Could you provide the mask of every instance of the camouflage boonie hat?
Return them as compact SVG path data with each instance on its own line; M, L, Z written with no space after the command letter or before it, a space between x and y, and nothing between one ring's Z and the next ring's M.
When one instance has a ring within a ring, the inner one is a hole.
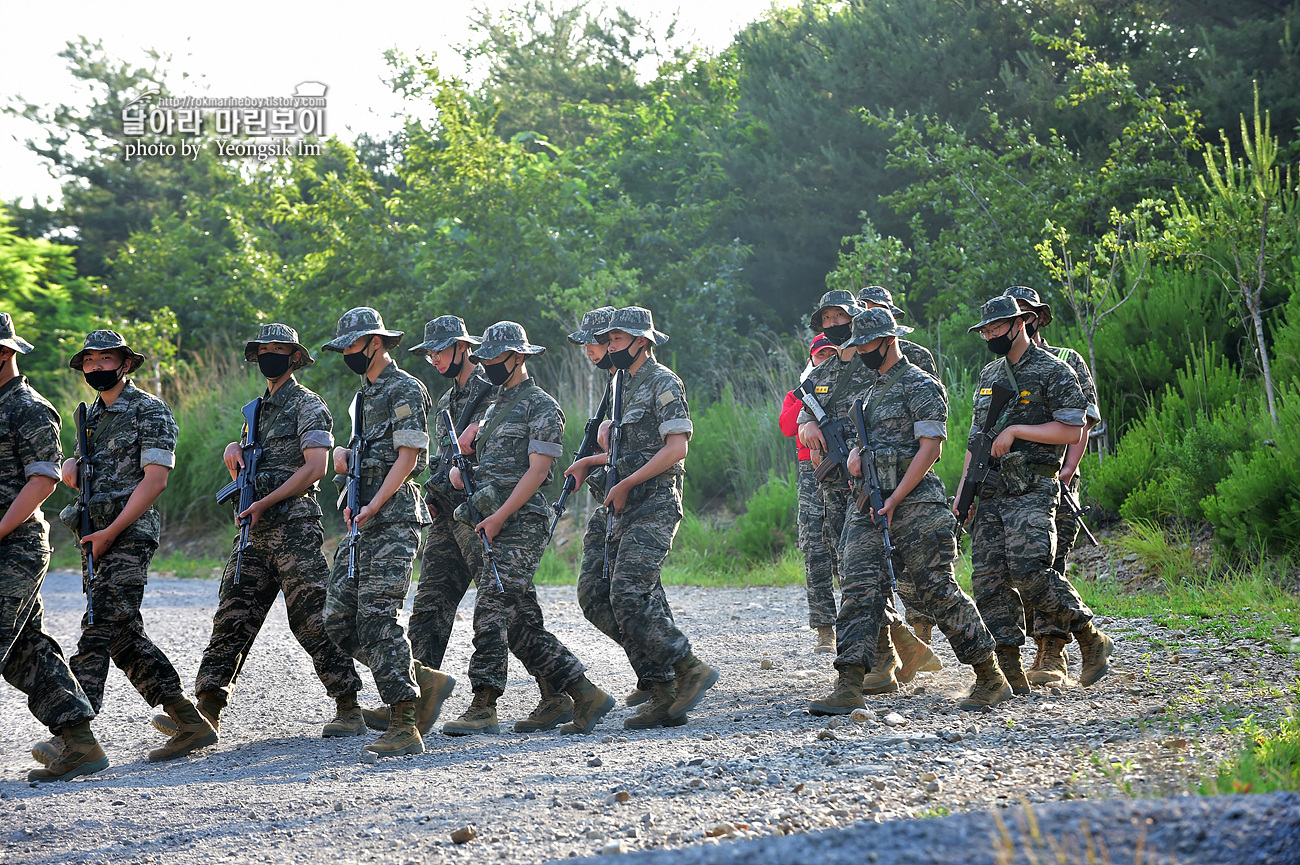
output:
M858 293L857 298L859 302L870 302L887 307L895 318L900 318L906 315L905 311L893 304L891 292L885 287L877 285L870 285L861 289Z
M973 332L991 323L1002 320L1019 317L1022 313L1015 298L1005 295L1000 295L985 302L981 308L981 320L976 324L968 328L968 332Z
M444 315L427 322L424 331L424 341L408 351L412 353L424 354L442 351L461 341L477 346L481 343L480 338L470 335L462 318L452 315Z
M82 349L72 356L69 362L69 367L75 370L82 371L85 354L90 351L121 350L127 355L126 362L128 366L126 373L130 374L142 365L146 357L130 348L121 334L110 330L95 330L86 336Z
M583 316L577 331L568 335L568 340L575 345L593 345L602 343L595 334L607 326L616 311L614 306L606 306L586 312Z
M1019 301L1025 301L1038 316L1038 328L1044 327L1053 320L1053 313L1049 304L1042 302L1037 291L1027 286L1010 286L1003 295L1015 298Z
M486 363L509 351L514 351L526 355L540 355L546 350L544 346L539 346L529 343L526 332L522 325L512 321L502 321L489 326L484 333L479 347L469 356L473 362Z
M16 335L12 318L9 313L0 313L0 346L8 347L19 353L26 354L34 348L31 344Z
M381 315L377 310L367 307L360 307L349 310L338 320L335 339L323 345L322 349L341 353L359 338L374 335L379 335L385 337L385 347L391 349L400 342L403 332L385 329Z
M809 324L810 330L815 333L822 333L821 315L827 308L840 308L852 317L862 311L853 292L841 289L828 291L822 295L817 307L810 317Z
M888 309L882 308L871 308L862 312L853 319L851 337L842 344L841 348L864 345L878 338L890 336L902 336L913 332L913 328L898 324Z
M668 335L658 331L654 328L652 313L649 309L634 306L617 309L613 314L608 323L593 334L598 337L607 336L613 331L617 330L635 337L643 337L651 340L655 346L661 346L669 340Z
M247 343L245 349L245 360L251 363L257 361L257 346L263 344L279 343L291 345L302 353L302 360L295 365L294 369L300 369L315 362L309 351L300 341L297 331L290 326L280 323L272 323L261 326L256 337Z

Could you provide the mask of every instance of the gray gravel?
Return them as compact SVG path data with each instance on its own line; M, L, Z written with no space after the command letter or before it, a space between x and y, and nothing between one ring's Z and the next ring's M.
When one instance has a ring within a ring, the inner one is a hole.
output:
M947 667L898 692L869 700L872 711L860 720L810 718L802 707L831 686L831 656L814 654L801 588L706 589L673 587L668 590L677 616L702 657L721 668L721 681L683 729L624 733L620 722L633 711L619 706L590 736L570 738L553 733L473 738L430 737L427 754L365 765L358 760L364 739L321 740L318 732L333 710L277 604L243 673L240 688L223 718L221 744L174 764L150 765L142 758L161 738L146 724L151 711L118 672L110 675L105 710L94 726L114 764L103 773L68 784L32 788L25 781L30 743L46 735L14 688L0 685L0 860L9 863L125 862L474 861L532 862L641 849L743 849L734 840L798 835L760 851L777 860L825 837L811 831L999 808L1013 830L1025 802L1183 793L1237 748L1240 738L1221 729L1253 711L1262 720L1285 714L1297 672L1292 657L1247 639L1227 643L1169 631L1147 620L1101 620L1121 652L1114 674L1092 689L1037 694L974 716L956 711L953 699L972 679L941 639L937 648ZM189 688L209 633L216 581L154 578L143 609L147 630L172 658ZM635 685L621 652L582 619L572 587L541 588L548 624L590 667L593 680L620 697ZM922 857L930 832L968 839L959 859L927 858L897 861L964 861L992 850L986 815L894 824L889 833L871 835ZM76 575L53 574L46 582L47 625L67 651L73 647L83 600ZM504 730L536 702L535 682L512 660L509 690L499 705ZM445 667L460 679L468 663L471 597L464 603ZM1295 799L1246 798L1231 804L1253 818L1260 807L1295 810ZM444 718L459 714L471 697L462 684L448 703ZM1074 802L1044 810L1068 824ZM1167 805L1115 803L1125 815ZM1226 813L1226 807L1185 801L1177 807ZM1109 812L1087 812L1109 828L1123 821ZM452 832L468 827L476 837L466 844L453 843ZM368 672L363 703L377 704ZM881 827L859 826L853 832L882 833ZM1178 853L1178 862L1210 861Z

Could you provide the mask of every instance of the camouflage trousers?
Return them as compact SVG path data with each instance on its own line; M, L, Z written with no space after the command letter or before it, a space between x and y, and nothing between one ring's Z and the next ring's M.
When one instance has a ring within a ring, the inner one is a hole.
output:
M29 709L39 722L55 731L94 718L95 712L69 667L60 646L43 628L43 608L41 588L49 563L48 528L32 519L0 541L0 560L3 570L0 574L0 668L6 681L27 695Z
M1068 509L1062 504L1058 504L1055 520L1057 538L1056 553L1052 568L1062 575L1066 574L1066 563L1069 555L1075 546L1080 532L1078 523ZM1025 628L1034 638L1047 637L1063 639L1069 643L1073 636L1061 626L1026 603L1024 607L1024 618ZM1077 472L1068 487L1077 502L1080 491L1081 482Z
M370 668L383 703L390 705L416 699L417 693L411 647L398 615L410 586L414 557L419 544L420 524L412 521L371 524L358 534L355 579L349 578L349 539L345 534L336 553L326 588L324 622L327 635L345 653Z
M614 521L613 545L608 552L611 564L608 594L611 611L629 659L643 666L636 671L642 682L671 681L674 677L673 665L691 651L690 641L675 624L661 582L662 567L682 518L681 491L682 478L656 478L634 490L624 510Z
M420 555L421 569L408 628L414 657L423 665L440 670L450 640L458 607L482 564L483 544L472 528L439 511L428 528ZM508 649L504 642L489 649L487 643L490 637L484 640L484 649L497 659L506 657ZM479 628L476 614L475 621L476 648Z
M958 552L954 535L955 519L944 503L904 502L896 509L889 534L895 548L892 560L897 574L904 568L914 581L917 605L936 622L950 643L959 661L968 665L982 662L993 654L994 642L972 600L957 585L954 566ZM885 559L883 530L854 506L849 512L844 543L842 601L836 628L838 653L835 665L841 669L849 665L874 666L878 632L888 624L887 613L892 597L890 574Z
M1035 477L1028 492L1012 497L986 484L981 490L972 526L972 579L976 603L998 646L1019 646L1025 643L1024 608L1027 604L1068 632L1078 631L1092 619L1092 613L1062 574L1053 568L1056 544L1055 513L1059 493L1056 479Z
M517 513L508 519L491 544L503 591L498 590L492 570L485 560L478 573L475 607L475 650L470 663L470 680L473 688L491 687L499 691L505 691L508 659L505 653L492 652L492 646L506 645L534 678L545 680L554 690L561 691L576 681L586 668L558 639L545 628L543 613L533 580L548 539L549 521L546 516L533 513Z
M128 679L150 706L168 705L184 697L178 673L163 651L150 640L144 629L141 610L148 568L157 546L154 541L143 538L119 539L95 564L93 592L94 625L83 615L78 649L68 662L96 714L101 709L110 660L124 672Z
M831 556L825 544L822 534L825 511L819 483L814 476L811 460L799 461L797 480L798 503L797 522L799 548L804 555L809 626L814 628L832 626L836 618L835 578Z
M279 593L283 591L290 630L311 658L317 674L331 698L358 693L362 684L352 661L326 635L323 615L329 569L321 550L323 535L320 520L314 517L280 521L262 521L250 531L251 547L243 552L239 586L234 584L237 555L233 549L222 577L210 640L203 654L195 686L195 693L222 692L228 700L235 688L240 671L267 616Z
M824 509L823 528L823 542L832 558L833 572L841 588L841 605L843 604L844 576L843 552L849 514L856 511L856 498L847 481L840 479L833 482L821 482L820 487ZM886 625L901 622L891 597L886 613ZM900 596L908 606L909 611L915 608L914 597L909 585ZM900 571L899 587L905 582Z
M578 580L578 600L585 617L599 630L623 648L631 666L638 676L638 686L649 690L649 682L670 680L673 676L670 666L666 669L641 651L639 643L626 638L620 627L611 590L612 579L606 579L604 571L607 522L607 509L601 505L593 511L584 533L582 558ZM672 621L671 609L661 584L657 580L651 591L652 597L649 602L655 607L655 616L661 615Z

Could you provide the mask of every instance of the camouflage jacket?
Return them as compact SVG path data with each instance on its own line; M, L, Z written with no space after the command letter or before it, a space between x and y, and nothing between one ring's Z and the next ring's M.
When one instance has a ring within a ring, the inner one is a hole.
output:
M365 438L368 444L361 463L362 485L361 500L368 503L379 490L390 469L397 461L399 448L410 447L419 451L415 466L403 484L372 519L374 523L414 522L422 526L431 522L428 511L414 479L427 467L429 440L427 421L432 402L424 385L417 379L399 368L395 362L390 362L372 383L367 379L360 390L362 405Z
M513 387L499 391L487 409L475 440L479 463L475 473L476 491L474 505L484 517L499 510L530 467L530 454L536 453L557 459L563 455L564 415L555 399L530 378ZM516 513L551 514L550 509L540 488ZM554 476L553 464L542 486L549 484Z
M1017 362L1010 367L1022 398L1013 401L1003 427L1017 424L1038 425L1056 421L1074 426L1083 426L1087 403L1076 376L1068 365L1043 349L1031 344ZM1007 372L1008 357L999 357L982 368L974 400L973 420L968 444L985 422L994 382L1012 388L1011 379ZM1049 445L1018 438L1012 446L1011 452L1024 452L1027 465L1059 470L1067 447L1063 445Z
M305 464L304 451L309 448L331 448L334 443L332 432L332 417L323 399L291 377L273 394L263 395L258 416L258 443L262 445L263 451L254 485L257 497L263 498L278 488ZM320 486L315 484L304 492L280 502L267 512L266 517L278 519L319 518L322 512L315 495Z
M59 438L60 418L53 406L31 387L21 374L0 387L0 517L6 512L31 477L38 476L59 480L62 454ZM49 531L39 507L29 519L41 523Z
M1068 364L1075 373L1087 403L1085 412L1088 423L1095 424L1101 420L1097 390L1095 382L1087 363L1078 351L1067 347L1052 347L1044 339L1039 345L1044 350Z
M466 405L477 399L477 405L465 421L465 425L481 422L494 395L495 388L489 382L479 366L462 389L455 381L441 396L435 409L433 441L437 444L437 451L429 455L429 477L424 485L425 501L438 509L440 516L450 517L456 505L464 501L464 493L452 486L449 479L449 472L455 450L442 418L443 411L450 411L453 423L459 424Z
M937 380L904 357L861 396L864 403L864 423L868 440L866 446L873 453L882 489L887 494L897 487L918 451L920 438L945 440L948 409L946 394ZM932 468L906 498L908 502L944 502L947 497L942 482ZM852 425L850 446L857 444L856 425Z
M138 388L129 380L112 406L106 407L99 396L87 412L87 436L90 444L93 475L90 503L92 527L97 531L106 528L123 509L128 499L144 478L144 466L159 465L170 469L175 467L175 451L179 430L171 410L161 399ZM152 507L117 538L138 538L158 542L162 523L158 512Z
M840 360L838 356L828 360L812 370L808 378L813 394L828 416L844 421L846 432L852 424L849 416L854 396L865 392L877 378L876 372L866 367L855 353L848 362ZM800 412L797 423L802 424L815 419L805 406ZM843 376L850 377L846 383L840 384Z
M635 375L624 381L622 430L616 470L618 479L627 478L649 462L663 447L669 434L686 434L688 441L693 432L684 385L673 371L649 357ZM662 473L659 478L675 478L684 475L684 462L679 461Z

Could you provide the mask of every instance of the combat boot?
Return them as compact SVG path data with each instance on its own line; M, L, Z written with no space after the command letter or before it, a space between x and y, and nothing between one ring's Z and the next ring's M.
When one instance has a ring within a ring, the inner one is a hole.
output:
M586 734L614 707L616 701L613 697L590 682L584 674L580 674L579 678L565 690L573 702L573 719L561 727L561 734Z
M1093 684L1109 672L1109 659L1114 653L1114 642L1090 622L1083 629L1074 632L1074 637L1078 640L1081 657L1080 685L1086 687Z
M698 704L708 690L718 681L719 675L715 668L699 660L692 651L688 651L687 655L674 664L676 688L676 697L669 711L670 718L684 716L691 709Z
M901 665L900 660L893 646L888 628L880 628L876 656L876 663L870 673L865 675L862 681L862 694L880 694L897 692L899 685L896 677Z
M1020 646L998 646L995 651L998 665L1004 677L1016 695L1030 694L1030 685L1022 666Z
M417 713L415 701L401 701L390 706L390 723L388 729L383 732L376 741L365 746L363 750L375 753L381 757L387 757L420 754L425 750L422 738L416 724Z
M1065 639L1053 637L1040 637L1036 639L1039 647L1035 662L1028 674L1027 679L1032 684L1053 687L1064 687L1069 685L1068 669L1064 650L1066 645Z
M835 632L833 626L819 626L817 629L817 641L814 653L836 653L836 645Z
M442 730L445 735L460 736L480 733L499 734L500 730L497 717L496 702L502 692L492 687L475 688L472 702L460 717L445 724Z
M78 724L63 728L59 739L61 746L57 755L46 767L32 770L28 775L28 782L67 781L80 776L92 774L108 767L110 761L90 730L90 721L86 720Z
M679 720L684 724L685 714L676 718L670 715L670 710L677 697L676 681L650 683L650 696L639 713L624 719L624 729L648 729L658 727L680 726Z
M931 646L933 645L933 632L934 624L928 621L924 621L913 624L912 629L917 639Z
M61 735L55 735L48 739L39 741L33 745L30 753L34 760L42 765L47 767L53 764L58 758L63 746L63 740Z
M624 698L624 705L631 707L637 706L642 704L649 700L651 695L651 689L647 683L638 682L637 687ZM643 688L643 684L648 685Z
M1013 697L1013 690L999 667L995 656L991 656L983 662L973 665L976 676L976 680L970 694L959 704L961 709L971 711L985 709Z
M453 691L456 683L453 678L442 672L423 665L417 661L414 665L416 682L420 693L415 703L416 711L416 726L422 736L428 735L437 719L443 704Z
M196 695L196 706L200 714L205 718L215 731L219 732L219 717L221 712L227 705L227 699L225 693L218 691L205 691ZM151 719L151 725L159 732L170 737L176 735L177 727L171 716L165 713L155 713Z
M540 700L537 706L527 718L518 720L513 724L513 731L521 733L528 733L549 730L574 719L574 700L566 694L555 692L544 678L537 677L540 694Z
M188 699L183 698L179 701L163 707L175 724L177 730L163 746L148 753L148 761L153 762L161 762L185 756L200 748L215 744L218 740L218 733L209 722Z
M839 669L836 686L830 695L825 698L810 702L808 711L812 715L817 716L850 714L855 708L866 708L863 696L863 685L865 668L859 665L847 665Z
M358 705L355 692L336 697L336 713L334 718L324 726L321 736L325 738L361 736L365 734L366 726L361 710Z
M897 648L897 653L900 660L900 668L897 674L898 682L910 683L920 671L942 669L942 664L927 644L918 639L906 626L900 623L896 623L889 626L891 641Z
M373 730L379 731L383 731L387 729L390 721L390 714L388 706L381 706L375 709L363 708L360 710L365 726Z

